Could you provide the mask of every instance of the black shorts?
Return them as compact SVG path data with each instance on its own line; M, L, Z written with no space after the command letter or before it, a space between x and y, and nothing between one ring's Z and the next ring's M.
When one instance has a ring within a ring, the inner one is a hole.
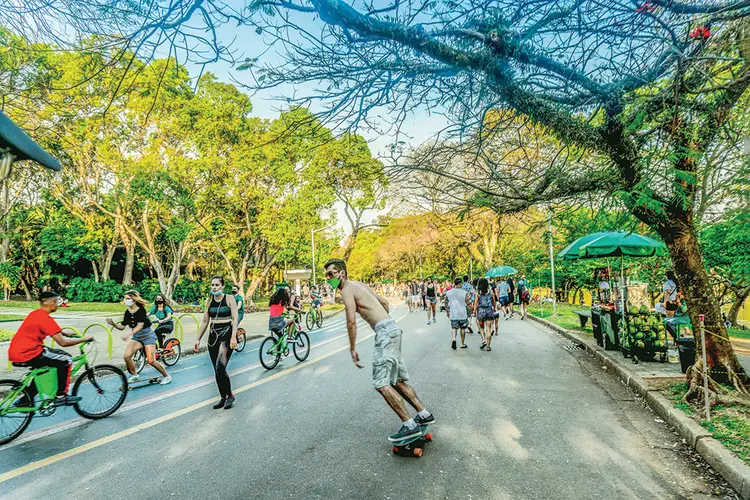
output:
M514 292L509 292L508 295L508 303L513 305L515 297Z

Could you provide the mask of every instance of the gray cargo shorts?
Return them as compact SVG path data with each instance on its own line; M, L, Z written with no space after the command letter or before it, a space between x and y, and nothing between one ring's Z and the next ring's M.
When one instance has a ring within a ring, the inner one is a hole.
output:
M375 324L375 337L373 355L373 383L376 389L382 388L389 385L394 385L398 380L408 381L408 373L402 355L402 331L397 324L392 318L387 318Z

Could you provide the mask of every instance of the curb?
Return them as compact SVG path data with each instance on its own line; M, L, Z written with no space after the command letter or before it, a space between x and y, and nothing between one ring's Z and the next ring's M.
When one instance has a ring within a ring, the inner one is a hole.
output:
M643 378L637 375L599 346L566 329L528 313L529 318L582 347L606 366L609 372L614 373L629 387L646 400L650 407L682 436L690 446L736 490L743 499L750 500L750 467L734 455L717 440L713 438L711 433L702 427L680 410L674 408L671 402L657 390L650 388Z

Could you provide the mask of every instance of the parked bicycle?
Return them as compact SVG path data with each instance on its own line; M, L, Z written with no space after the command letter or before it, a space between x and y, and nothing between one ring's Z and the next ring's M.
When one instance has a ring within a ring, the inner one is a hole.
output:
M260 361L263 367L270 370L276 367L280 360L281 356L288 356L290 351L290 347L298 361L304 361L308 357L310 350L310 343L308 335L304 332L297 331L298 330L295 321L280 332L273 330L272 335L263 340L260 347L259 352Z
M30 370L21 381L13 380L0 380L0 445L5 444L15 439L25 431L35 414L42 416L51 416L55 414L57 407L54 403L57 392L57 369L50 367L43 367ZM126 377L122 370L112 365L104 364L89 366L88 354L84 349L87 343L79 344L80 354L73 358L71 377L75 377L78 372L84 369L82 375L76 379L71 394L82 399L73 404L75 411L83 417L90 419L99 419L109 416L119 409L127 396L128 388ZM36 388L36 396L32 396L32 388Z

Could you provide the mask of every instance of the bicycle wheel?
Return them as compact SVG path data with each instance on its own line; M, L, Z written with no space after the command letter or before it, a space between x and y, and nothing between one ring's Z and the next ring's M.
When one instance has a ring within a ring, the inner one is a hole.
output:
M161 354L161 360L165 365L170 367L174 365L178 362L181 357L181 345L178 339L174 338L167 338L164 343L164 348Z
M144 368L146 363L146 358L143 349L138 349L134 354L132 359L135 366L135 370L138 375Z
M80 377L76 381L73 387L72 395L82 397L81 401L74 404L75 411L83 417L91 419L100 419L108 416L115 412L123 404L128 392L128 386L125 375L120 369L114 366L102 364L90 368Z
M262 366L268 370L274 369L279 362L281 355L277 345L278 340L273 335L264 339L259 350L259 355Z
M13 413L6 413L8 409L15 406L20 407L31 406L32 399L27 389L24 389L14 397L12 395L22 384L15 380L0 380L0 445L6 444L21 435L31 422L33 416L33 412Z
M323 321L323 317L322 312L317 312L316 315L317 324L318 328L322 328Z
M304 332L298 332L297 337L293 345L293 349L295 357L300 361L304 361L308 357L310 350L310 343L308 335Z
M242 352L244 349L247 343L246 332L243 328L238 328L237 335L237 345L235 349L236 352Z

